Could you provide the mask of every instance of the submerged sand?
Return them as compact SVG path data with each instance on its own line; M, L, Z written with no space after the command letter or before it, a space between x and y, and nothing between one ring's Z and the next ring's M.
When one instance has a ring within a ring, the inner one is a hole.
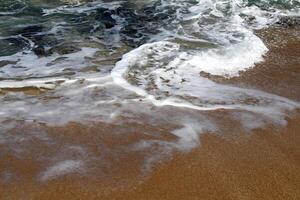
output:
M63 127L50 127L45 124L39 124L39 129L44 131L58 142L55 146L40 143L33 138L25 142L20 141L14 148L18 149L18 145L27 145L30 149L18 157L14 149L3 148L0 152L1 156L0 165L1 176L0 183L0 199L146 199L237 199L265 199L300 199L300 110L296 111L287 117L287 126L270 125L249 131L240 128L226 120L227 111L215 111L223 123L224 129L223 134L206 133L201 135L201 145L190 152L178 152L163 161L155 164L152 169L141 172L140 167L147 152L125 152L117 149L122 145L147 138L165 140L174 140L170 134L168 128L153 127L133 123L123 127L97 123L86 125L75 123L70 123ZM229 79L218 77L209 77L218 82L256 88L295 100L300 102L300 38L298 29L271 28L257 33L267 44L270 50L266 56L264 62L235 78ZM90 157L101 155L103 159L96 159L89 167L90 171L86 171L80 162L76 159L85 153L75 146L73 150L67 153L70 159L47 168L46 172L42 170L52 161L40 159L40 155L66 153L59 147L68 144L83 144L89 148ZM117 135L108 133L123 130L133 130L131 134ZM20 126L25 133L33 127L34 123L27 126ZM160 132L159 136L148 136L147 131L153 131ZM17 127L10 133L16 135L21 134ZM63 175L58 178L52 178L51 173L57 173ZM74 173L64 174L67 170L74 170ZM0 149L5 146L0 143Z

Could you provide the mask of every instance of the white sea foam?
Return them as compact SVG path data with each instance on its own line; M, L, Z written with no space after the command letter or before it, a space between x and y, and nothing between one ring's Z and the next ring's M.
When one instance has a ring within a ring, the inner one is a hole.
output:
M210 132L223 132L220 115L248 130L262 127L267 124L286 125L286 119L293 109L300 107L300 103L279 96L252 89L220 84L203 77L200 73L204 72L214 75L229 77L238 76L240 71L245 71L263 60L264 55L268 50L262 40L255 35L253 29L259 29L276 22L280 16L299 16L299 9L279 10L272 6L267 9L262 9L255 5L246 6L247 1L237 0L201 0L195 1L173 0L162 0L162 5L158 4L155 11L151 8L147 11L168 15L169 19L153 19L153 23L159 23L157 33L145 33L150 38L147 43L123 55L121 59L114 67L112 63L128 48L122 42L122 31L124 24L133 22L129 15L124 18L115 11L112 17L118 21L114 28L94 34L75 35L82 25L80 20L95 20L93 15L99 7L115 10L125 2L117 1L108 3L98 0L85 2L75 1L75 5L69 5L43 10L45 18L59 18L58 22L51 21L51 29L41 34L49 35L69 43L74 41L81 46L93 46L93 48L85 47L74 53L62 55L54 53L47 56L38 56L29 50L25 50L14 55L0 57L1 65L8 63L0 69L0 85L0 89L34 87L48 90L39 95L28 95L21 92L9 92L1 93L0 98L1 107L0 112L0 141L1 145L11 148L15 154L25 152L34 139L54 144L56 139L40 131L32 132L31 127L23 130L15 125L24 123L41 124L36 122L44 122L49 126L64 125L72 121L83 123L97 121L113 124L126 133L131 132L131 123L146 126L141 133L156 139L145 139L121 147L127 150L146 152L145 159L146 169L150 169L154 163L171 155L174 150L187 152L201 144L200 134ZM89 168L88 162L98 158L86 148L73 144L62 149L58 155L49 155L54 164L46 167L39 177L40 181L46 181L70 174L86 172ZM140 9L151 4L157 0L145 0L137 2L129 0L137 6L131 9ZM30 50L37 45L25 36L0 37L2 41L14 37L20 37L27 42ZM90 24L96 31L100 26L100 20ZM64 20L65 16L74 16L75 26L68 20ZM21 131L20 135L8 134L17 127ZM167 140L160 137L162 133L174 136ZM86 67L92 67L85 70L80 70ZM140 10L136 10L137 18ZM143 31L148 32L147 27ZM232 111L220 111L224 109ZM117 153L121 149L116 148Z
M226 47L216 50L209 50L205 52L199 53L199 55L192 56L191 59L187 60L186 64L191 66L191 68L195 68L199 71L203 71L214 75L229 76L237 76L239 72L247 69L254 66L254 64L263 61L263 55L267 52L267 48L264 44L259 38L254 35L251 35L247 37L246 36L245 41L228 47Z
M184 32L183 35L168 30L158 36L154 37L157 41L143 45L124 55L121 61L117 63L111 74L115 83L126 89L135 93L157 106L173 106L201 110L232 109L242 109L263 113L262 109L269 113L273 110L291 109L291 107L299 107L298 103L272 95L254 90L245 89L218 84L200 76L200 72L206 72L210 74L228 77L238 76L240 71L246 70L252 67L257 63L263 61L263 56L268 50L262 40L255 35L249 26L247 26L240 14L245 14L247 9L254 9L254 7L248 8L243 1L220 1L210 0L200 1L195 5L188 7L189 13L181 11L186 7L188 3L184 1L171 1L165 0L163 6L175 5L182 5L178 8L177 17L183 24L179 23L177 31ZM195 35L199 33L203 36L196 36L201 42L206 41L215 45L214 47L190 48L175 42L177 38L188 41L195 40ZM246 100L252 98L257 102L253 105L249 105ZM264 22L258 22L262 27L268 24ZM211 25L205 22L210 21Z
M51 82L51 83L47 81L43 80L27 80L25 81L1 81L0 84L0 89L3 88L9 89L10 88L17 88L32 87L41 88L50 89L54 89L56 85L55 86L55 82Z
M111 74L113 78L114 82L126 89L131 91L150 101L157 106L172 106L189 108L199 110L234 109L249 109L256 106L268 106L273 107L278 100L280 107L290 108L286 105L296 106L298 104L287 99L254 90L240 88L222 85L201 77L199 73L203 70L200 63L206 64L207 60L200 59L199 63L191 62L195 64L192 66L188 55L184 52L180 52L180 48L178 44L167 42L158 42L144 45L124 55L122 60L117 63ZM229 57L227 63L231 63L235 64L239 62L243 63L249 63L253 64L251 58L247 61L246 56L241 59L233 57ZM125 77L129 74L135 75L136 72L139 82L134 85L128 82ZM256 105L249 105L245 102L249 97L253 98L257 101ZM156 89L151 90L147 89L149 81L154 84ZM214 55L210 59L222 64ZM213 67L209 70L214 70L218 72L218 68L225 69L217 66L215 70ZM168 93L168 95L161 99L162 93ZM163 63L163 61L173 59L168 63ZM259 54L256 55L259 59Z
M60 162L59 162L52 166L48 168L47 169L46 171L42 173L40 179L43 181L45 181L53 179L58 177L61 176L82 171L83 167L83 162L78 160L65 160Z
M11 56L0 57L0 61L6 61L17 62L13 64L8 64L1 68L2 74L1 72L0 77L5 78L11 78L20 77L25 78L56 75L64 72L64 70L69 68L74 69L81 69L79 68L84 67L89 63L86 60L87 57L92 57L99 50L95 48L91 48L85 47L79 51L74 53L67 54L63 56L56 54L46 57L39 57L32 52L21 52Z
M93 11L98 8L116 9L116 8L120 7L120 5L123 1L104 2L101 0L94 0L96 1L86 2L76 1L77 6L72 5L68 5L60 6L56 8L52 9L43 9L43 11L44 15L48 15L60 13L84 13L89 13L87 12Z
M238 76L240 71L244 71L252 67L258 62L263 61L263 56L267 51L266 45L253 33L253 26L249 26L243 15L254 15L258 13L255 23L261 27L274 22L275 11L269 19L270 12L254 6L246 6L245 1L221 0L186 1L178 0L164 0L161 5L156 8L159 13L168 13L170 7L176 11L172 23L162 20L163 26L159 28L159 33L150 36L149 42L125 54L115 66L109 76L110 68L94 74L79 72L81 68L94 64L89 57L94 57L99 49L86 47L77 52L65 55L54 54L50 56L40 57L29 51L24 51L11 56L1 57L0 61L13 61L2 67L0 77L6 79L14 79L0 82L0 88L11 88L34 87L51 89L51 95L56 98L42 98L30 97L20 94L10 94L6 97L1 98L3 107L0 113L0 117L13 116L22 119L26 118L63 123L74 120L89 119L93 116L104 116L109 119L116 118L121 112L121 105L150 103L158 107L169 106L204 111L223 109L229 109L244 110L259 113L271 120L283 120L284 110L290 110L299 106L298 102L294 102L284 98L254 90L218 84L200 76L200 71L227 77ZM122 2L106 3L99 0L75 5L64 6L53 9L43 10L46 15L58 13L89 13L100 7L112 9L122 6ZM77 73L70 76L64 74L65 70ZM139 6L146 5L154 1L143 1ZM65 22L57 22L59 26L67 26ZM49 33L58 33L57 29L53 28ZM117 30L121 29L121 24L116 24ZM35 45L29 40L31 48ZM51 76L56 78L37 78ZM115 36L120 39L118 31ZM11 98L15 100L6 101ZM137 109L132 108L137 113ZM276 117L272 118L275 113Z

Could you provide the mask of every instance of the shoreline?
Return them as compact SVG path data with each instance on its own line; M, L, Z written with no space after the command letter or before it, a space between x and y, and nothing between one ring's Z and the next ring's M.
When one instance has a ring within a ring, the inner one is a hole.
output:
M224 119L224 127L227 127L224 134L202 133L200 146L188 153L175 153L170 159L156 165L150 173L141 174L139 168L143 155L148 152L123 154L119 152L114 155L108 153L104 159L112 160L110 164L101 169L97 169L97 161L94 165L95 178L86 172L72 174L63 176L57 179L50 179L44 183L39 181L36 177L38 171L45 167L42 160L36 161L35 155L29 155L25 158L14 157L9 151L0 162L0 169L15 171L16 175L12 176L1 173L0 190L0 199L131 199L253 199L300 199L300 192L296 189L300 188L300 130L300 110L296 110L292 117L288 118L288 124L284 127L271 126L255 129L249 133L236 127ZM264 62L234 78L228 79L217 77L208 77L215 81L227 84L236 84L247 87L252 87L299 101L300 97L300 68L299 64L300 52L300 38L298 29L275 29L270 28L257 34L263 38L270 50L267 54ZM85 143L97 154L101 154L103 150L99 145L98 141L105 141L105 148L116 149L121 145L135 141L141 140L141 136L134 133L130 136L126 135L111 136L107 134L95 137L94 132L105 133L116 128L103 124L93 126L70 123L64 127L52 127L42 126L53 137L62 143L66 142ZM138 126L137 131L154 130L160 133L158 139L171 140L175 139L166 134L171 130L156 127L147 127L129 124L127 128ZM38 152L47 154L57 150L51 150L50 146L36 146L32 147ZM81 156L81 150L75 148L67 154L76 158ZM227 115L225 111L218 111L221 118ZM157 139L144 133L143 138ZM280 42L276 44L272 43L274 38ZM56 134L64 132L63 136ZM32 140L32 145L37 141Z

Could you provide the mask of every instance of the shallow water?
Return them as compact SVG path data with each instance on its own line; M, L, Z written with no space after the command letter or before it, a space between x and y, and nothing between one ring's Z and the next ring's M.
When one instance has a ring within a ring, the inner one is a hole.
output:
M281 126L285 125L287 116L300 105L297 101L253 88L218 83L203 74L221 77L227 79L239 76L241 72L253 68L255 64L263 62L268 49L262 40L253 33L257 30L276 25L283 17L299 18L300 3L296 0L281 1L203 0L176 0L112 1L105 0L75 1L24 1L1 0L0 5L0 142L17 154L26 150L27 146L15 147L19 140L29 141L33 138L48 143L52 142L53 138L44 137L40 126L63 126L71 122L86 124L93 123L102 123L120 127L111 134L127 134L138 130L147 132L150 138L131 142L126 148L128 152L148 150L153 153L144 155L147 170L154 162L169 155L172 150L187 151L199 145L199 134L205 132L222 132L225 120L220 119L219 112L246 130L250 130L268 125ZM59 176L84 168L83 162L80 156L74 160L67 157L54 157L58 164L51 167L39 177L43 180L52 179L52 174ZM165 129L175 140L165 140L157 136L162 134L160 128ZM11 134L8 130L14 132L16 128L23 130L27 134ZM145 126L136 130L131 129L140 125ZM39 124L27 129L28 124ZM79 147L74 151L81 151Z

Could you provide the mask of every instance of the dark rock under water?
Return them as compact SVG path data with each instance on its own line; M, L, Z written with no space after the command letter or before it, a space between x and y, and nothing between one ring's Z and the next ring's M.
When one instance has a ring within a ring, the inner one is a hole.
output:
M286 28L294 28L300 26L300 17L294 17L287 16L280 18L280 19L276 24L276 25Z

